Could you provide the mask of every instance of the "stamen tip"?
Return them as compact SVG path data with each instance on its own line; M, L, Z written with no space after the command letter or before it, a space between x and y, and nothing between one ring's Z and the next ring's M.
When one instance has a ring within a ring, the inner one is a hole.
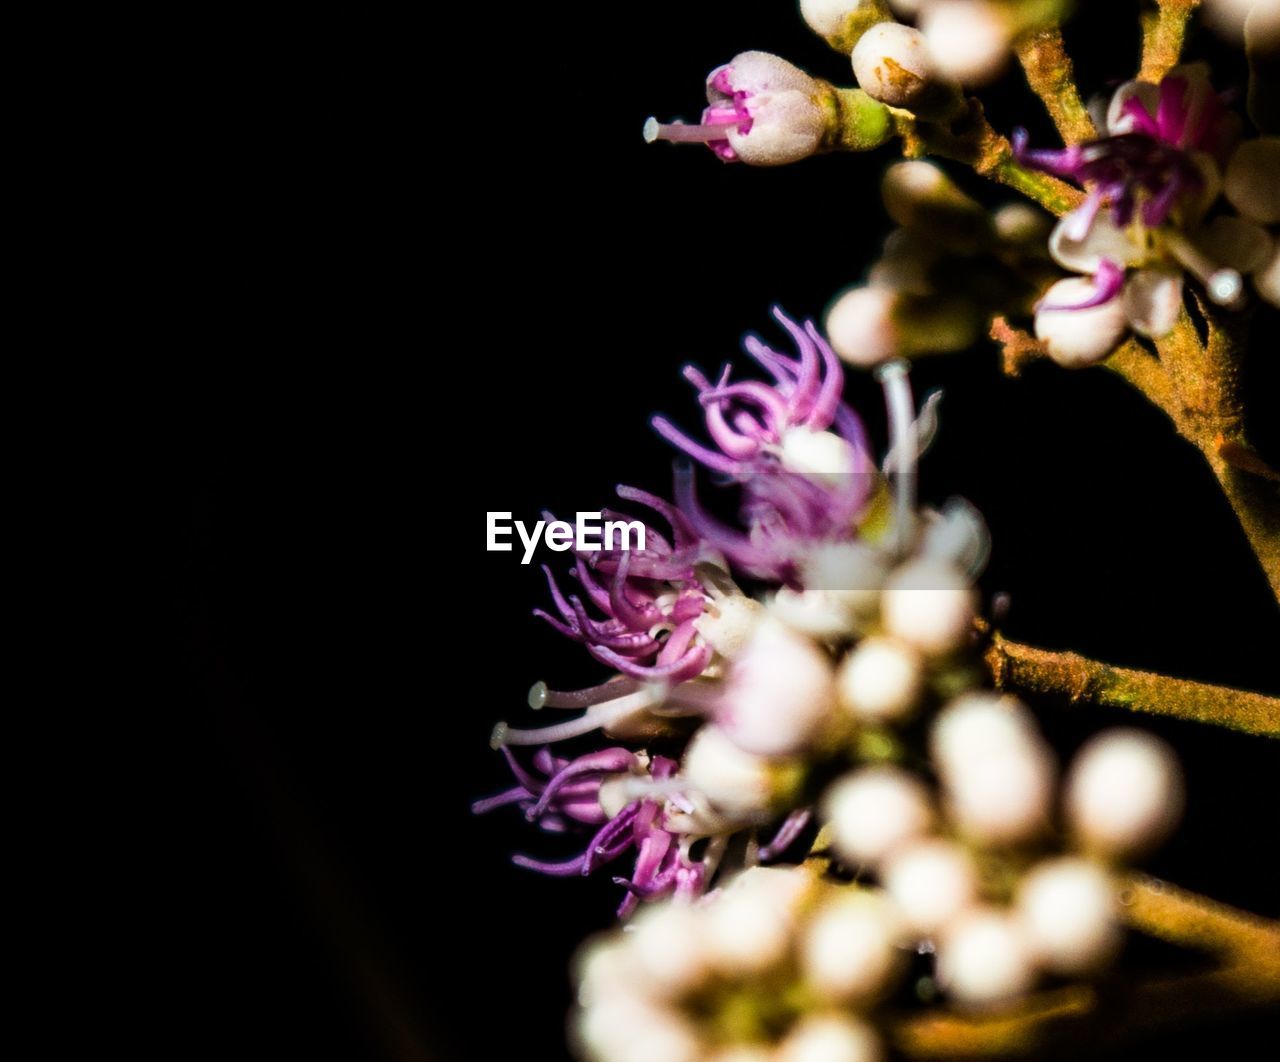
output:
M528 693L527 703L530 708L534 710L541 710L546 706L548 698L549 692L547 685L544 681L538 681L532 685Z
M503 722L498 722L492 730L489 742L491 749L496 750L500 749L506 745L507 741L509 728L507 723Z
M1243 292L1243 280L1239 272L1230 268L1222 268L1214 272L1208 279L1206 287L1211 298L1216 304L1228 307L1236 305L1240 302Z
M643 129L643 135L645 143L652 143L658 139L660 134L660 124L655 117L650 116L645 122Z

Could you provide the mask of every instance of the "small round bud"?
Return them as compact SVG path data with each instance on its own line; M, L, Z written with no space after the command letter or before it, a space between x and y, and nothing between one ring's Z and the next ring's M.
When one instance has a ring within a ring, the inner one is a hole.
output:
M583 1006L593 1006L610 997L627 996L644 991L648 986L647 979L641 974L628 940L614 937L600 937L590 941L582 947L574 957L574 979L578 985L578 1001Z
M1121 941L1115 892L1110 878L1098 864L1076 857L1065 857L1044 862L1036 866L1018 888L1017 911L1032 950L1040 966L1049 972L1072 976L1084 975L1096 971L1114 955Z
M887 891L899 909L909 929L923 936L932 936L941 930L976 901L978 887L977 872L972 859L964 849L955 843L940 839L925 839L905 846L891 855L882 870L881 877Z
M748 641L755 625L763 614L763 607L759 601L741 594L731 594L713 600L701 616L694 621L694 627L715 652L726 658L733 658Z
M796 632L821 640L845 637L855 629L854 617L840 598L820 590L795 590L783 586L769 600L767 606L769 615Z
M801 559L801 580L806 590L817 590L839 600L857 617L864 618L878 611L880 591L888 574L886 563L877 551L860 542L832 542L812 546Z
M993 218L996 234L1002 240L1008 243L1028 245L1042 245L1046 243L1052 230L1052 221L1044 211L1025 203L1009 203L997 209Z
M1182 780L1176 757L1165 743L1145 731L1127 728L1108 730L1088 741L1072 762L1066 786L1066 809L1069 822L1087 846L1114 857L1139 853L1161 842L1181 815L1183 800Z
M904 227L926 231L931 241L941 241L943 246L961 253L972 253L988 240L990 233L990 220L984 208L960 189L938 165L922 160L909 160L891 164L882 180L881 193L887 211L893 220Z
M902 354L903 344L901 330L895 318L899 297L897 292L883 287L855 287L842 294L829 309L826 319L826 332L832 347L845 362L860 368L873 368Z
M841 706L858 720L877 722L899 720L910 714L918 703L923 687L922 663L917 652L908 645L889 638L873 637L862 641L843 661L837 675L838 691Z
M861 88L874 98L892 106L909 108L920 102L936 77L921 33L916 29L893 22L883 22L873 26L864 33L853 50L851 57L853 71Z
M895 946L900 930L898 914L883 897L873 893L840 896L826 904L812 917L801 942L801 966L810 985L828 1000L844 1003L867 1003L881 996L901 967L903 956Z
M751 816L766 813L774 797L774 785L778 772L770 761L742 750L718 727L712 724L700 728L685 751L680 774L682 778L704 795L715 808L735 816Z
M802 425L785 430L780 445L782 466L787 471L801 474L835 485L846 482L855 469L855 454L851 444L840 436L831 431L814 431Z
M842 857L856 863L876 864L898 846L927 832L934 819L928 791L915 776L894 767L876 766L863 768L842 777L827 791L823 803L823 814L832 827L834 847Z
M674 903L649 906L633 923L634 929L627 938L636 966L656 991L668 997L682 993L695 986L705 977L708 970L708 958L702 935L703 924L698 912L686 905Z
M1024 993L1034 985L1035 973L1029 947L1019 925L1008 915L993 908L975 908L964 914L949 927L939 943L937 954L938 978L945 990L958 1001L977 1004L998 1002Z
M1280 221L1280 136L1262 136L1241 142L1231 157L1226 169L1223 190L1227 198L1240 213L1251 220L1264 224L1273 224Z
M818 35L828 39L842 37L850 20L862 5L863 0L800 0L800 12L805 23Z
M1011 844L1028 840L1045 831L1049 825L1054 791L1055 770L1052 755L1042 740L994 749L974 758L957 761L946 776L947 803L951 816L963 832L983 843L991 845Z
M797 872L771 868L754 868L739 875L701 910L705 920L703 933L709 959L716 969L729 974L758 973L780 962L786 955L790 946L794 920L794 909L805 886L804 875Z
M773 1055L773 1062L881 1062L884 1056L882 1044L874 1029L866 1022L841 1013L808 1015L799 1021Z
M998 4L974 0L931 0L921 15L920 28L934 68L941 76L965 85L980 85L989 82L1000 74L1008 62L1012 43L1012 28Z
M1073 307L1090 299L1094 293L1094 282L1083 277L1071 277L1057 282L1049 288L1041 308L1036 311L1034 322L1035 336L1044 343L1050 357L1061 366L1068 368L1086 367L1104 360L1114 349L1125 332L1127 324L1122 300L1116 297L1096 306L1081 309Z
M702 1057L702 1046L691 1024L673 1009L635 997L618 996L609 998L580 1012L574 1031L578 1039L593 1057L606 1058L613 1062L642 1062L657 1058L674 1062L698 1062Z
M976 611L976 595L965 575L950 564L926 558L905 563L893 573L886 584L882 601L882 619L887 632L928 655L943 655L961 647L968 641Z
M947 777L956 769L993 751L1011 747L1024 748L1041 740L1035 721L1028 709L1014 697L985 692L971 692L955 698L939 714L934 722L929 741L930 754L940 775Z
M801 750L813 739L831 717L835 703L834 671L828 658L813 643L776 620L763 620L755 627L751 638L735 659L728 678L722 707L716 718L738 747L761 756L785 756Z
M726 892L706 909L706 931L709 958L716 968L727 973L758 973L776 964L785 956L790 940L790 920L763 896L747 892Z

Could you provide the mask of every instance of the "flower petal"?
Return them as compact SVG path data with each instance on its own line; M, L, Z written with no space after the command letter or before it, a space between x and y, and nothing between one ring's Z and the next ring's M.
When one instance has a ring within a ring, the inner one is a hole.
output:
M1088 213L1092 208L1088 204L1061 217L1049 239L1050 254L1059 264L1072 271L1091 274L1096 272L1105 258L1123 266L1135 265L1145 257L1145 248L1138 243L1125 231L1116 226L1106 211L1097 211L1090 220Z
M1124 315L1133 329L1144 336L1158 338L1168 334L1173 327L1182 305L1183 281L1181 273L1144 269L1133 273L1125 286L1123 296Z

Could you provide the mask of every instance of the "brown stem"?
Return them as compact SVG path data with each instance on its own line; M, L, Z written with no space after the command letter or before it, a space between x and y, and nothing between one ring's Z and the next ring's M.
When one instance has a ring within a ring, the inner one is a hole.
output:
M1072 63L1066 53L1059 27L1054 25L1025 35L1016 42L1015 49L1029 85L1043 102L1065 143L1072 144L1094 138L1097 134L1093 121L1080 98L1074 79Z
M968 113L948 128L940 124L920 121L908 112L898 110L894 112L898 131L903 140L904 154L913 157L928 154L955 160L971 166L975 171L1015 190L1038 203L1053 214L1062 216L1083 202L1084 193L1056 177L1022 168L1015 160L1009 140L995 131L985 117L979 101L970 99L968 103Z
M1243 348L1248 321L1240 314L1225 327L1216 320L1211 309L1202 303L1199 310L1208 323L1208 342L1202 342L1189 312L1184 309L1172 331L1157 342L1158 359L1133 338L1125 342L1102 364L1134 386L1169 417L1179 433L1203 453L1264 572L1274 598L1280 602L1280 475L1251 448L1245 438L1238 351ZM1028 363L1046 355L1042 344L1001 317L994 318L989 335L1002 346L1004 372L1016 377Z
M1236 961L1271 968L1273 975L1280 976L1280 923L1230 906L1144 874L1132 873L1121 881L1121 895L1127 922L1134 928L1167 942L1218 954Z
M1143 16L1143 53L1139 79L1150 82L1159 82L1180 59L1185 37L1187 23L1191 13L1200 4L1200 0L1158 0L1157 9Z
M1042 649L1010 641L995 632L983 657L997 687L1034 694L1064 696L1072 703L1089 701L1099 705L1217 725L1256 735L1280 738L1280 698L1100 663L1076 654Z
M969 1013L936 1009L897 1021L889 1028L896 1048L914 1058L973 1058L1020 1054L1043 1048L1066 1057L1081 1057L1089 1042L1124 1037L1189 1019L1280 1003L1280 925L1149 877L1133 874L1120 881L1126 921L1133 929L1183 947L1206 951L1218 957L1223 965L1204 973L1144 981L1132 986L1120 979L1100 987L1078 984L1033 995L1004 1010Z
M1110 1042L1164 1026L1276 1004L1280 999L1280 979L1274 971L1245 964L1230 964L1209 972L1173 978L1152 979L1132 986L1120 985L1104 1009L1097 1006L1098 992L1090 986L1078 985L1033 996L1011 1009L990 1014L932 1011L894 1023L889 1030L895 1046L902 1053L913 1058L966 1059L1024 1054L1047 1049L1057 1057L1086 1057L1089 1043Z

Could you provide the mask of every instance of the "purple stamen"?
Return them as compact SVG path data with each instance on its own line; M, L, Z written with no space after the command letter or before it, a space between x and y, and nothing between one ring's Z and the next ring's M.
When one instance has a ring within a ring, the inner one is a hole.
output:
M769 862L779 856L794 843L807 826L812 816L812 808L803 808L792 811L787 817L770 843L760 848L757 855L761 862Z
M1037 305L1037 311L1068 311L1089 309L1109 302L1120 294L1123 288L1125 277L1125 269L1108 259L1102 259L1093 280L1094 292L1081 302L1070 304L1054 304L1042 302Z

